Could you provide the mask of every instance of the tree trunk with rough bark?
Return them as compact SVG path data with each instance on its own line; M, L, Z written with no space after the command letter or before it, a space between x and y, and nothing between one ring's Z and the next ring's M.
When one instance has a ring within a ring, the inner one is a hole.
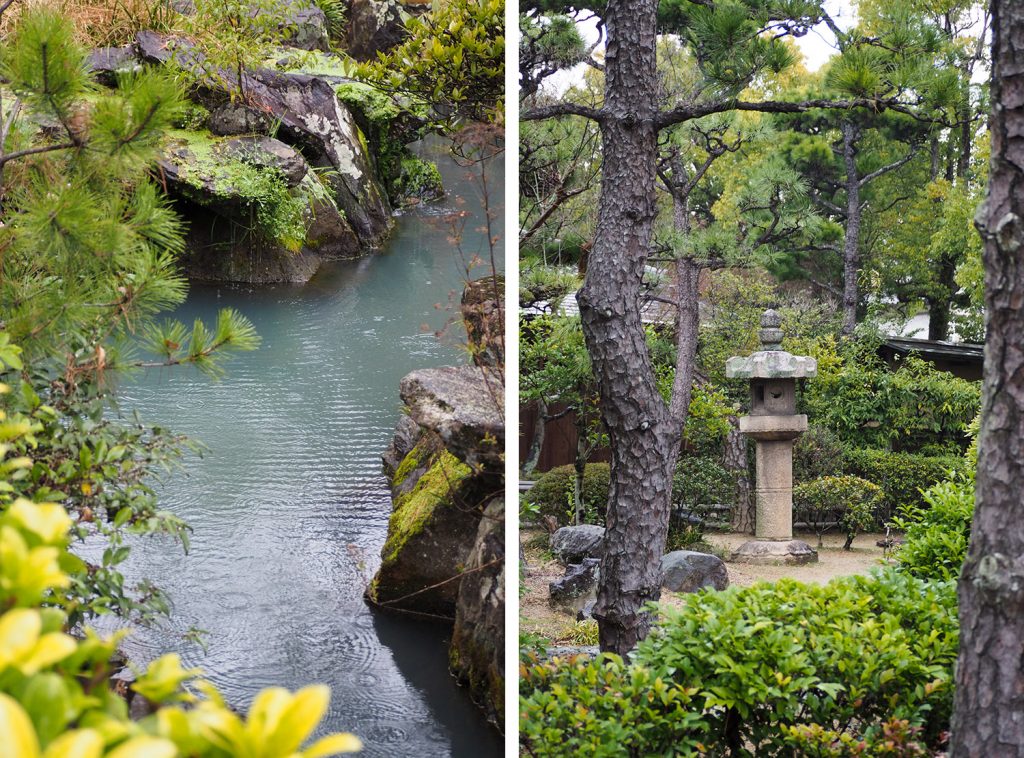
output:
M730 517L731 527L735 532L754 534L755 530L753 487L750 476L748 456L748 440L739 430L738 416L729 417L730 427L725 443L722 462L724 468L732 472L735 478L733 510Z
M843 147L843 157L846 175L845 179L846 199L846 224L843 251L843 311L842 334L848 336L853 334L857 321L860 226L861 222L860 179L856 164L857 141L859 137L857 126L848 120L842 123Z
M536 470L543 448L546 426L547 403L539 399L536 403L536 420L530 445L526 456L521 468L524 475L530 475Z
M960 652L957 664L951 754L955 758L1024 755L1024 531L1019 527L1024 517L1024 457L1020 454L1024 435L1024 202L1024 5L1016 0L993 0L992 154L988 198L978 217L983 227L987 326L976 504L971 542L959 584Z
M680 441L680 425L672 418L658 391L640 314L641 280L648 255L655 212L656 114L655 28L656 2L652 0L609 0L606 13L605 103L601 120L603 166L597 228L585 280L578 297L584 334L601 395L601 408L612 451L612 472L599 591L593 615L598 620L601 649L625 655L649 632L651 619L642 606L660 597L660 560L666 543L671 495L671 465Z

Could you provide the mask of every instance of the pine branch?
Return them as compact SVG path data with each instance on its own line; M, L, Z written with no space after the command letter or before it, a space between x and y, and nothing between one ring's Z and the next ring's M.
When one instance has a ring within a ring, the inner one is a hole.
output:
M6 165L9 161L26 157L32 155L61 150L73 149L79 147L78 143L70 142L43 146L26 149L0 156L0 166Z
M919 151L920 145L916 143L911 146L910 151L903 157L864 176L858 182L858 186L862 188L873 180L901 167L907 163L915 157Z
M573 103L565 102L551 105L532 108L521 113L520 117L521 121L533 121L572 115L579 116L593 120L599 123L604 119L605 113L601 110Z

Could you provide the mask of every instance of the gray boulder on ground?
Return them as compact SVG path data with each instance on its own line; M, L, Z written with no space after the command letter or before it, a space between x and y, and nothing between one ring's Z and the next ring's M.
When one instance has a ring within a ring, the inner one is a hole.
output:
M695 592L704 588L712 588L716 590L723 590L729 586L728 572L723 561L715 555L684 550L679 550L665 554L661 561L661 569L663 573L662 587L674 592Z
M585 524L577 526L568 526L560 528L551 535L550 542L551 550L559 562L566 565L580 562L588 558L601 558L603 554L603 544L605 528L594 525Z
M491 720L500 724L503 716L505 672L504 657L505 623L505 506L503 498L495 498L485 508L474 545L466 561L466 568L460 587L449 659L452 672L461 683L467 685L474 700L482 706Z
M504 393L502 376L497 372L470 366L460 366L417 370L404 377L400 386L400 395L416 424L438 434L450 452L470 466L480 465L495 470L501 470L504 462Z
M598 580L600 560L595 558L585 558L578 564L571 564L566 568L565 575L549 584L549 605L556 610L560 610L574 617L583 608L595 598Z

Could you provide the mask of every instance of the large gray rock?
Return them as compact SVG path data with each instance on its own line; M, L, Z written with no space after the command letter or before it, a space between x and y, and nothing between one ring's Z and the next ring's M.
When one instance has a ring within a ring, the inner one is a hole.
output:
M87 61L87 65L99 82L108 86L115 86L118 75L133 72L142 68L134 46L121 46L119 47L103 47L91 49Z
M315 3L304 0L278 0L274 5L281 17L280 25L284 33L282 41L285 45L305 50L329 51L330 47L327 19L324 13Z
M595 558L599 559L603 556L605 528L594 525L585 524L577 526L568 526L560 528L553 533L550 539L551 551L560 562L564 565L579 563L587 558Z
M358 60L366 60L375 58L378 51L385 51L398 44L406 34L400 4L395 0L350 0L348 9L345 48L347 53Z
M705 588L712 588L716 590L724 590L729 584L727 568L721 559L714 555L684 550L679 550L665 554L661 559L662 587L671 591L689 593Z
M401 382L400 394L414 421L420 426L438 434L451 453L471 466L481 466L500 471L504 461L504 396L503 379L500 373L476 367L462 366L424 369L409 373Z
M296 187L308 173L308 166L301 154L293 148L274 138L263 136L239 137L223 142L221 148L225 155L258 168L276 170L280 172L289 188Z
M271 116L263 111L238 102L229 102L218 106L211 110L208 122L208 127L213 134L222 136L235 135L264 135L269 134L273 126L273 120Z
M396 425L395 432L388 447L382 455L383 472L388 479L392 480L400 464L416 445L421 433L420 426L408 416L402 415Z
M585 558L578 564L571 564L566 568L565 575L549 584L549 605L554 609L564 612L573 617L583 608L595 599L599 574L600 559L592 558Z
M466 562L466 570L460 587L456 617L449 657L452 672L459 681L467 686L473 699L482 706L490 719L500 725L503 719L505 671L504 663L505 619L505 510L503 497L490 502L484 511L473 547Z
M389 201L375 173L373 160L351 113L339 101L331 85L316 76L282 73L263 69L242 73L242 86L249 104L267 114L278 124L276 137L302 150L314 167L331 169L327 176L337 205L365 248L379 246L385 239L393 223ZM193 70L201 83L196 94L207 93L211 109L223 103L227 94L237 94L237 73L210 69L202 55L189 41L143 30L135 36L142 58L152 62L167 63L173 58L179 65Z

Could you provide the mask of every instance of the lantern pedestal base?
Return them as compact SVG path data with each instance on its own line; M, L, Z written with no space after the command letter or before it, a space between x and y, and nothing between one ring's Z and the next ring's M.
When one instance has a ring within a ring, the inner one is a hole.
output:
M774 565L799 565L818 562L818 553L805 542L798 540L777 541L761 540L750 540L739 547L729 558L729 562Z

